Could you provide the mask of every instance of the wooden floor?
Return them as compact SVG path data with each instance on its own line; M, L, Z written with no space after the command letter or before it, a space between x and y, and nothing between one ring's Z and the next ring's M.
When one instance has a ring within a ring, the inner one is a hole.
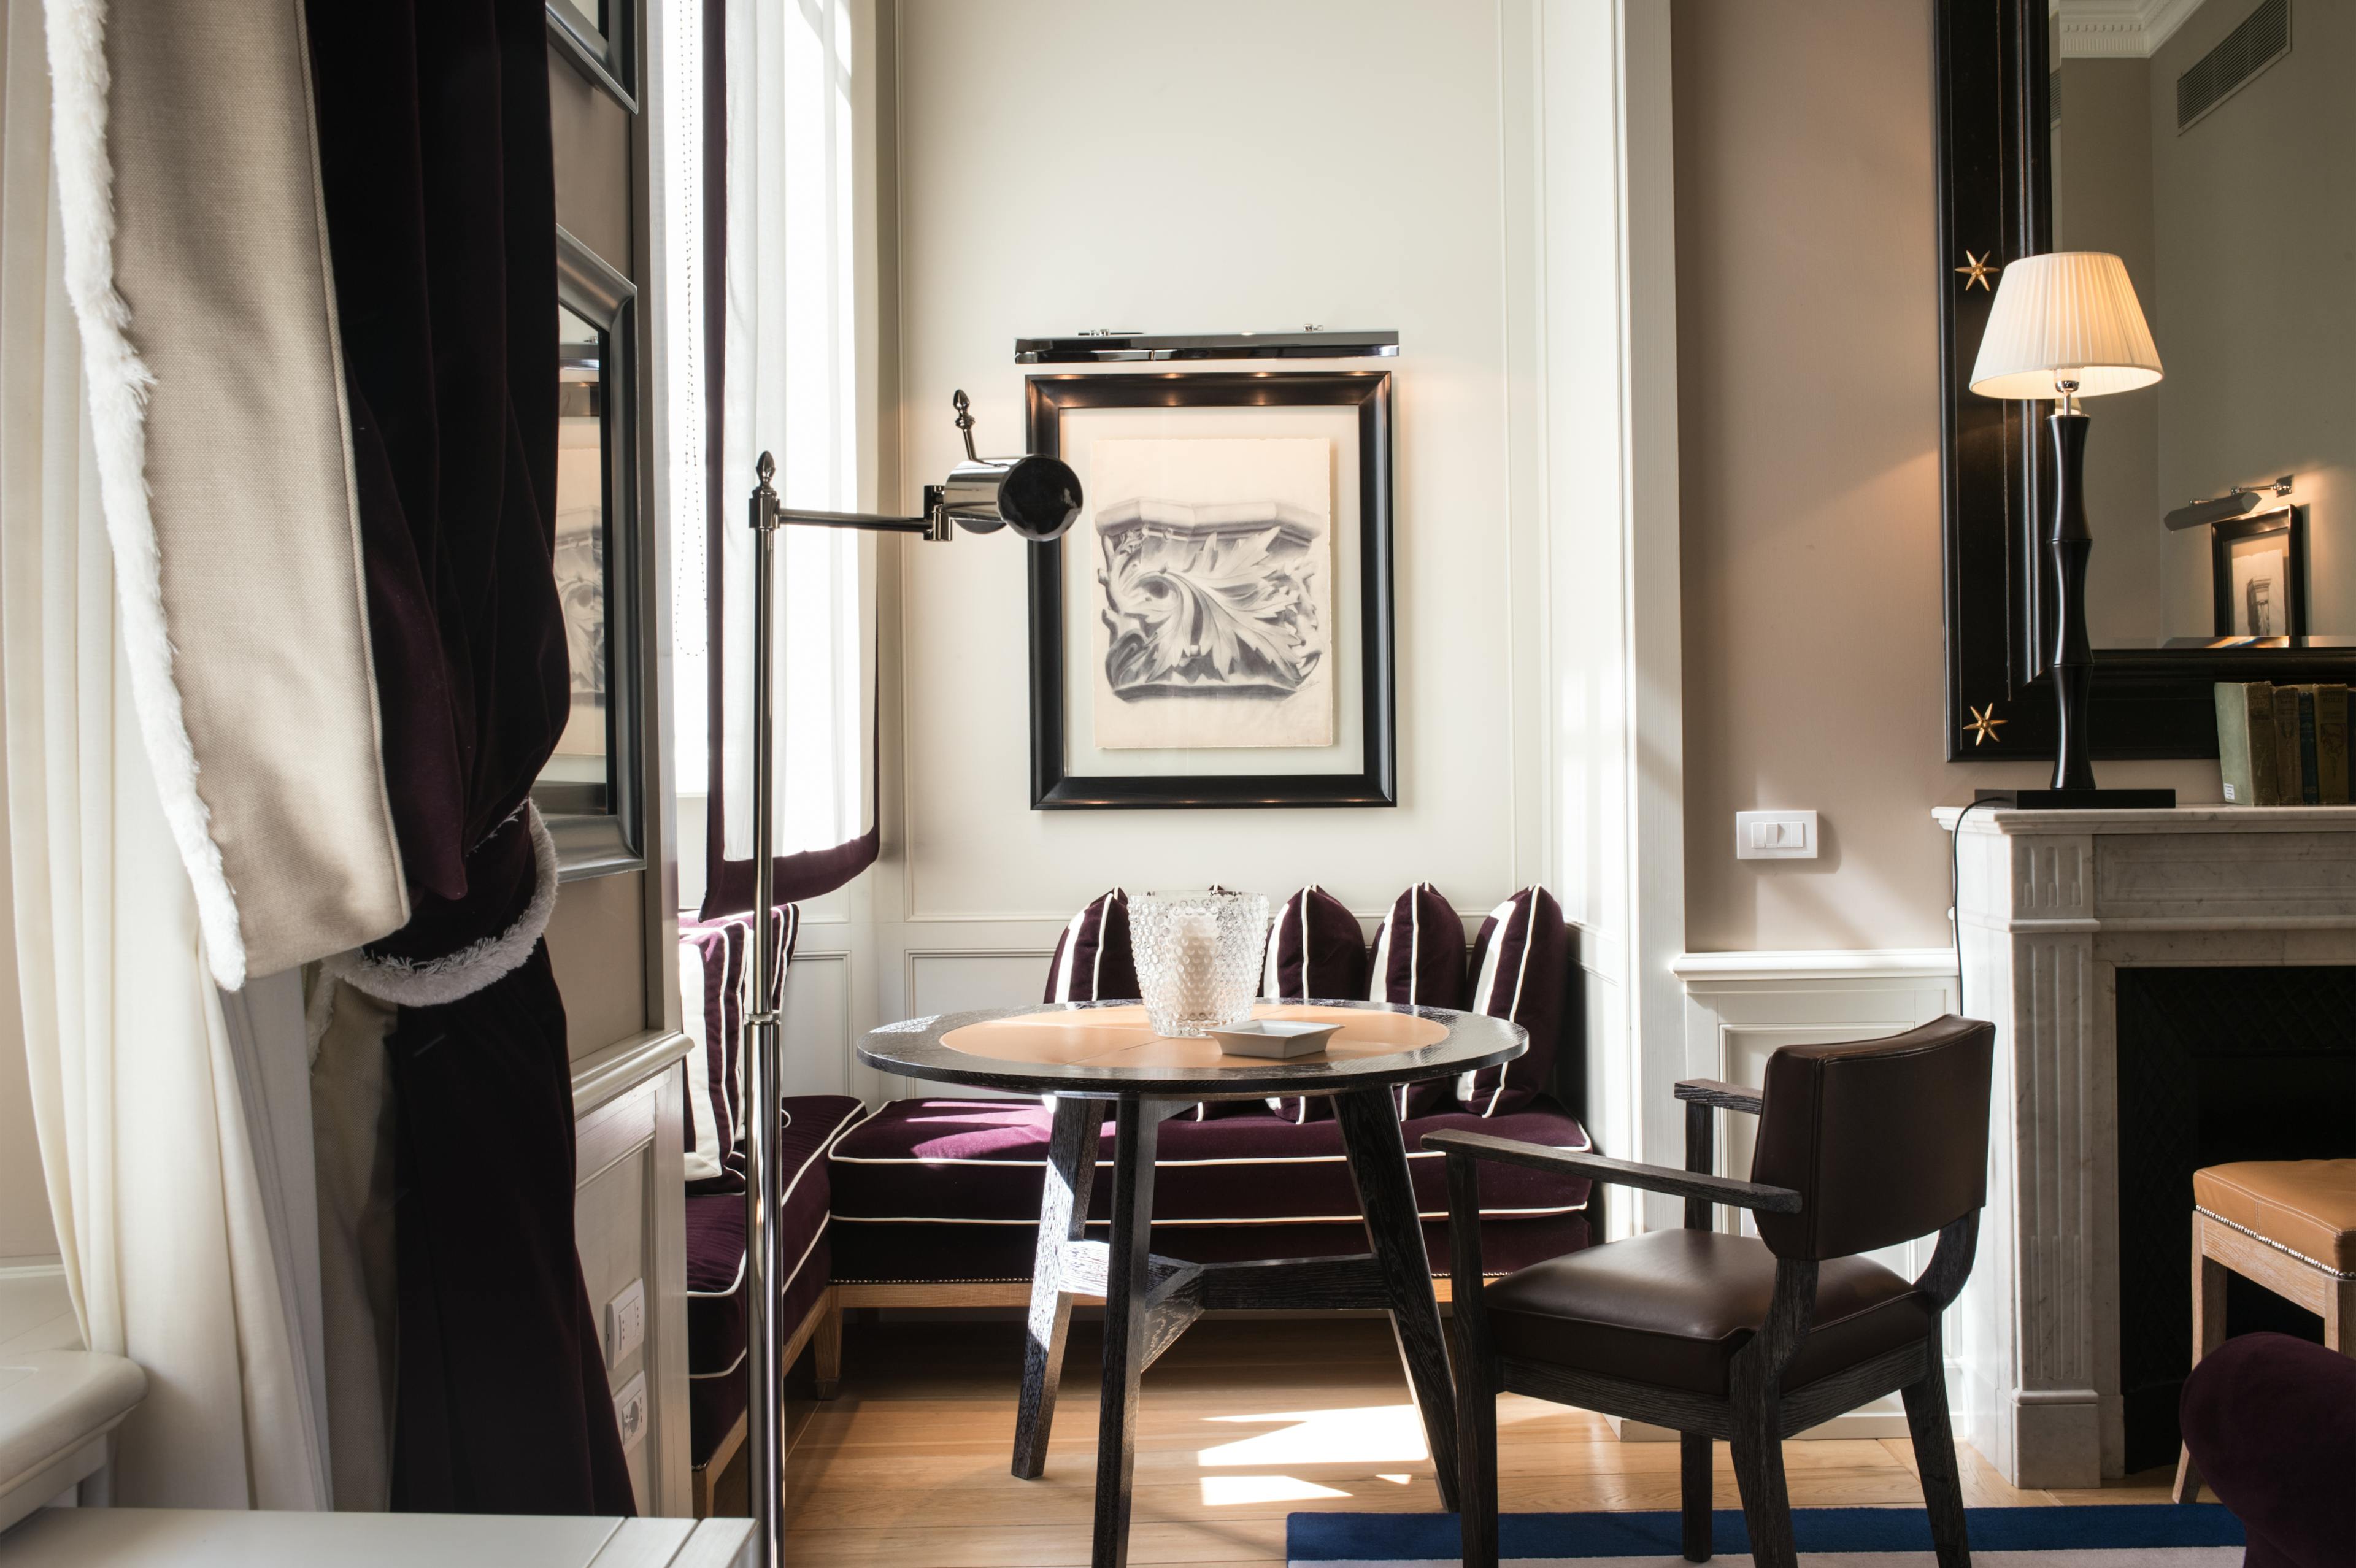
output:
M1099 1349L1092 1327L1077 1324L1046 1477L1026 1483L1008 1474L1023 1329L1013 1323L851 1324L841 1395L809 1416L789 1461L789 1554L799 1563L905 1568L1044 1568L1087 1563L1097 1404L1092 1372ZM1376 1320L1211 1320L1194 1327L1144 1378L1131 1557L1139 1564L1281 1564L1285 1515L1304 1509L1438 1510L1439 1499L1387 1327ZM1658 1509L1676 1507L1676 1445L1618 1442L1601 1417L1515 1397L1501 1404L1502 1503L1507 1510ZM1899 1440L1792 1443L1785 1457L1794 1504L1922 1506L1907 1444ZM2164 1500L2169 1476L2158 1471L2094 1493L2016 1491L1967 1447L1963 1450L1965 1499L1971 1506ZM1718 1506L1740 1506L1724 1445L1718 1448Z

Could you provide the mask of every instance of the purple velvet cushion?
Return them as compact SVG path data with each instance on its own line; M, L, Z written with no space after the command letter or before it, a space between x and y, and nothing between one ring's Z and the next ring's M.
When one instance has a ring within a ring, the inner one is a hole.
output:
M744 1358L748 1332L744 1198L740 1192L691 1196L686 1200L689 1360L692 1463L703 1464L745 1407ZM779 1154L786 1187L779 1221L787 1271L781 1291L781 1317L789 1333L809 1313L832 1277L828 1234L830 1195L824 1151L838 1134L858 1118L865 1107L849 1096L793 1096L784 1100Z
M744 1125L742 1042L751 984L750 913L681 925L680 932L680 974L683 1025L699 1048L688 1056L688 1114L684 1119L685 1167L691 1190L723 1190L741 1185ZM771 912L773 998L798 941L800 912L798 905L783 905Z
M1459 1098L1466 1107L1489 1117L1513 1110L1544 1092L1548 1085L1568 989L1571 955L1569 936L1559 905L1545 889L1534 886L1516 892L1485 917L1474 944L1472 965L1473 977L1468 999L1470 1009L1522 1024L1530 1037L1527 1052L1501 1067L1484 1069L1460 1081Z
M1127 893L1117 887L1087 903L1072 918L1058 939L1043 999L1047 1002L1133 999L1141 995L1131 947Z
M1465 1006L1466 944L1462 918L1433 885L1426 881L1400 894L1376 933L1371 962L1367 998L1397 1004L1457 1008Z
M2319 1568L2349 1563L2356 1538L2356 1360L2287 1335L2262 1332L2233 1338L2199 1361L2183 1388L2179 1413L2184 1440L2205 1482L2245 1526L2249 1568Z
M892 1102L838 1139L830 1157L835 1224L904 1225L935 1221L1032 1226L1037 1218L1051 1113L1034 1100ZM1153 1223L1156 1232L1194 1228L1312 1223L1359 1227L1363 1216L1343 1152L1339 1125L1330 1119L1299 1124L1258 1110L1201 1121L1173 1119L1162 1125L1157 1151ZM1447 1218L1444 1158L1419 1146L1424 1133L1472 1126L1505 1136L1574 1149L1590 1147L1580 1125L1550 1104L1540 1103L1484 1121L1458 1110L1412 1121L1402 1129L1420 1211L1429 1221ZM1483 1172L1483 1215L1526 1217L1580 1211L1589 1198L1587 1181L1500 1165ZM1108 1123L1102 1134L1091 1212L1099 1221L1108 1212L1113 1134Z
M1298 1002L1317 999L1354 999L1365 995L1368 967L1367 948L1356 917L1338 900L1313 883L1284 901L1273 919L1264 960L1261 996L1274 1000ZM1269 1101L1269 1109L1295 1122L1332 1116L1331 1097L1295 1097Z
M1465 936L1461 916L1431 883L1419 883L1401 894L1377 930L1370 962L1369 999L1404 1005L1460 1008L1465 1006ZM1398 1093L1402 1120L1426 1115L1452 1105L1455 1088L1448 1082L1405 1086Z
M1368 971L1367 947L1357 920L1340 901L1312 883L1286 900L1274 916L1264 964L1262 996L1277 1000L1349 999L1365 996Z

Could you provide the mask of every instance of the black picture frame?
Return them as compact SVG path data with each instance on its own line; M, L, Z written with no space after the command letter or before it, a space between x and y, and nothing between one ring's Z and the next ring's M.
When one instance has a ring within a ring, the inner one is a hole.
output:
M553 50L631 113L637 113L637 41L635 26L635 6L621 0L600 8L606 17L603 28L587 17L568 0L545 0L546 29Z
M631 282L560 225L557 230L558 303L601 332L603 362L598 368L603 407L603 497L607 784L602 793L562 781L538 781L530 792L557 847L561 880L569 880L645 869L645 705L639 656L643 589L647 571L645 521L639 506L637 293Z
M2286 558L2287 600L2285 631L2279 635L2296 641L2308 635L2306 520L2306 507L2286 505L2242 517L2223 520L2211 525L2211 555L2214 635L2221 639L2250 635L2237 631L2232 583L2233 547L2254 539L2282 536Z
M1393 607L1392 385L1388 370L1173 374L1084 373L1032 376L1025 379L1030 451L1062 456L1062 417L1068 411L1097 409L1329 407L1355 409L1356 417L1363 766L1354 773L1126 776L1072 774L1066 771L1066 746L1064 547L1061 542L1028 550L1033 808L1038 810L1396 806L1398 802L1396 709L1396 625Z
M1972 393L1967 383L2004 262L2051 250L2050 68L2047 0L1935 0L1933 67L1937 252L1933 279L1939 298L1946 758L2051 760L2059 732L2049 661L2059 593L2043 541L2053 486L2045 402L2002 402ZM2270 647L2095 648L2088 726L2095 759L2200 759L2219 755L2212 687L2221 682L2356 683L2356 649L2280 645ZM1975 749L1975 712L2004 720L1997 747ZM2097 547L2089 570L2099 577L2105 559ZM2094 438L2102 440L2100 403L2094 406Z

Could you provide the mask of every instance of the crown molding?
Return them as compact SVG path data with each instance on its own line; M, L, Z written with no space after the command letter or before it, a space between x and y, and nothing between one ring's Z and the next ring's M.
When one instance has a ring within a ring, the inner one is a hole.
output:
M2203 0L2056 0L2060 35L2060 54L2062 59L2147 59L2168 41L2201 5Z

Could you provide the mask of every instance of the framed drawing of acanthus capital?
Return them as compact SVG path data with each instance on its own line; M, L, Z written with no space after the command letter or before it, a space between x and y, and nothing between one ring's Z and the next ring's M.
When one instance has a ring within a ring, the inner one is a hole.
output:
M1108 373L1033 376L1027 382L1031 452L1060 457L1079 475L1087 505L1064 539L1029 551L1033 802L1034 809L1393 805L1397 804L1389 372Z

